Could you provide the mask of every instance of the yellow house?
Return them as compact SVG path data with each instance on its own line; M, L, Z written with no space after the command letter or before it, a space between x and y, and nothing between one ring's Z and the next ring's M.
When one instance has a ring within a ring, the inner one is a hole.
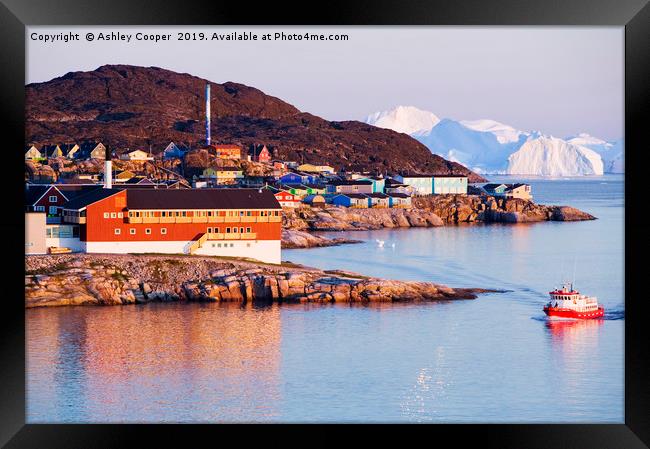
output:
M117 182L124 182L135 177L135 173L132 172L128 170L124 170L115 174L113 179Z
M334 168L326 165L301 164L303 165L298 166L297 170L300 171L310 173L323 173L321 172L333 173L335 172Z
M215 167L217 168L207 167L202 173L201 178L206 179L211 179L215 180L216 184L220 185L225 184L235 184L239 179L243 178L243 172L240 168L236 167Z
M120 159L124 160L133 161L139 161L152 160L153 158L149 156L150 155L146 152L142 150L134 150L120 155Z
M519 198L521 199L532 200L531 187L530 185L522 183L513 184L508 186L505 190L505 194L506 198Z

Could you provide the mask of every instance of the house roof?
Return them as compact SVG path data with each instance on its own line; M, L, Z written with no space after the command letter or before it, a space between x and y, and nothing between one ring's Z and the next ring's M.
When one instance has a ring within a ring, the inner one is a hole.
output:
M74 199L91 191L98 189L102 189L104 186L97 184L86 184L88 185L79 184L75 185L71 184L65 184L61 185L57 184L56 188L57 187L66 198L70 201Z
M345 185L372 185L372 181L368 180L341 180L339 181L331 181L327 183L330 185L336 186Z
M403 178L431 178L434 176L430 174L418 174L408 173L404 173L399 175Z
M135 173L130 170L115 170L114 173L114 177L116 177L122 175L131 175L132 177L136 176Z
M502 183L489 183L482 186L482 188L486 190L493 190L501 186L503 186L507 187L507 185Z
M510 191L523 186L524 186L528 185L524 183L517 183L513 184L506 184L506 191Z
M209 145L216 150L240 150L241 152L241 147L237 145L231 144L211 144L213 145Z
M283 184L279 187L282 189L297 189L306 190L307 188L305 185L301 184Z
M29 187L26 186L25 191L25 205L33 206L52 186L48 185L29 185Z
M127 204L129 209L150 210L183 209L280 209L281 207L271 191L264 189L227 189L186 189L127 190Z
M395 198L410 198L410 195L402 193L388 193L387 196Z
M127 179L129 180L124 181L124 184L154 184L149 178L138 176L134 176L134 177Z
M262 188L270 191L274 193L274 194L282 191L278 188L274 186L268 185L266 185L263 187Z
M407 174L403 174L399 175L405 178L464 178L468 177L466 175L456 174L421 174L405 173Z
M364 195L371 198L375 198L384 199L389 197L388 195L383 193L376 192L374 193L369 193Z
M317 199L321 202L325 202L325 198L323 195L317 194L312 194L305 197L304 197L302 201L306 203L310 203L316 200Z
M120 192L122 190L116 189L97 188L80 195L69 201L64 205L64 209L80 210L86 207L91 204L109 197L115 194Z
M181 144L177 144L172 141L167 145L163 151L163 153L170 153L172 152L176 153L177 152L184 153L188 151L188 149L185 145Z

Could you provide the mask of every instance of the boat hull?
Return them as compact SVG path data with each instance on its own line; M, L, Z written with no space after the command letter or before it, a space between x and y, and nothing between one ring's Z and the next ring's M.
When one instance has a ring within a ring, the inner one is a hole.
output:
M588 312L580 312L570 309L555 307L551 307L545 306L543 310L544 310L545 314L551 318L559 318L582 319L596 319L604 317L604 307L599 306L597 310Z

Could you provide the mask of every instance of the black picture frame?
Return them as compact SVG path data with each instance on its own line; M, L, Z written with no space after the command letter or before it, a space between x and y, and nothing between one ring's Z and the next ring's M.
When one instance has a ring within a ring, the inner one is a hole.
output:
M331 25L566 25L582 26L607 25L625 27L625 137L626 143L625 224L625 423L613 425L550 425L440 425L419 427L419 436L434 444L450 437L455 447L472 441L483 447L516 448L640 448L650 446L650 376L648 365L650 335L644 321L648 311L642 283L645 271L642 247L645 242L641 208L635 206L643 203L641 154L649 150L642 139L647 127L644 121L650 100L648 85L650 70L647 47L650 42L650 6L646 0L565 0L559 3L526 0L486 1L477 0L428 2L420 0L407 3L386 1L302 3L280 5L268 2L252 5L228 2L189 0L181 2L158 2L129 0L93 1L73 0L2 0L0 7L0 28L3 62L0 72L0 107L4 129L5 185L11 190L4 195L5 219L0 224L4 248L2 278L6 293L0 327L2 351L0 394L0 443L9 447L99 447L131 446L136 437L156 438L174 446L184 445L191 433L223 432L224 426L81 425L25 425L25 308L18 295L24 294L24 269L19 261L25 256L20 237L25 230L22 210L23 180L19 168L24 163L17 149L24 144L25 25L202 25L270 24ZM339 442L337 432L318 429L318 443ZM381 438L391 426L371 429L372 434Z

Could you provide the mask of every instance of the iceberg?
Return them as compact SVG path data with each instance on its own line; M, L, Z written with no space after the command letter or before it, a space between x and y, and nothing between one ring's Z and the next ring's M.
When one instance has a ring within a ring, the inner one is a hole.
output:
M623 173L624 167L623 141L609 142L583 133L564 139L545 135L537 131L522 131L492 119L464 120L441 119L432 112L421 110L412 106L399 106L393 109L372 114L366 118L366 123L376 126L408 134L428 147L431 152L451 161L459 163L478 173L485 174L523 174L545 176L573 176L609 173Z

